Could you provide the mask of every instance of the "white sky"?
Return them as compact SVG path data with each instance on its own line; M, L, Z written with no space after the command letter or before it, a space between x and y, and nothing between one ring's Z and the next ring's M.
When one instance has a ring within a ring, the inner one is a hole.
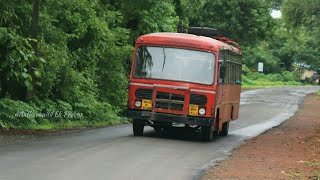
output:
M271 15L273 18L281 18L281 11L279 10L272 10Z

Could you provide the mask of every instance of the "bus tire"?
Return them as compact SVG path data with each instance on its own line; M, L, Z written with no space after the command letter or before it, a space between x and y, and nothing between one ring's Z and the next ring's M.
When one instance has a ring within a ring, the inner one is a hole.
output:
M219 136L220 132L220 128L219 130L220 124L219 126L220 122L220 114L219 116L220 112L218 109L215 121L216 125L215 124L214 136Z
M138 120L133 120L133 132L134 136L143 136L144 126L143 124L140 124L136 121Z
M228 135L229 127L229 122L225 122L224 124L223 122L222 130L220 135L223 136L227 136Z
M160 136L162 133L162 127L160 126L155 126L154 129L157 136Z
M212 126L203 126L201 127L202 139L204 141L209 142L213 141L213 137L214 127Z

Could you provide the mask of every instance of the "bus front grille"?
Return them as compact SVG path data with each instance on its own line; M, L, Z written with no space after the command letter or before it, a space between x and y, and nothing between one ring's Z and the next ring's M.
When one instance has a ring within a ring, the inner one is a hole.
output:
M156 99L156 103L155 108L162 109L174 110L183 111L184 103L184 95L174 94L169 93L165 92L157 92Z

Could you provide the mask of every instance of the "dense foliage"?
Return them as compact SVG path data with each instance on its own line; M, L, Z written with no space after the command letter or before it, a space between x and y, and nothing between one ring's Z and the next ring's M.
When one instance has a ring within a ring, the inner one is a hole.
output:
M283 82L283 84L298 84L299 79L297 73L286 71L294 71L299 63L314 69L318 69L320 64L319 33L319 0L308 0L308 4L300 0L269 0L265 1L249 0L214 0L167 0L159 1L153 0L121 1L107 0L33 0L40 2L39 19L37 30L37 38L31 38L34 7L32 1L11 0L0 2L0 127L28 128L33 127L39 127L45 124L68 124L95 125L113 124L120 121L119 116L123 115L127 100L127 90L129 69L126 61L132 57L134 41L139 35L154 32L174 32L186 29L190 26L202 26L215 27L227 31L230 37L240 43L243 47L243 61L253 73L247 73L244 77L244 83L248 84L261 83L266 80ZM79 112L82 116L61 116L54 118L42 116L46 112ZM271 9L283 9L283 19L273 19L270 15ZM264 62L266 75L255 73L257 62ZM24 112L31 115L18 118L16 112ZM31 99L27 95L29 91L33 92ZM33 44L38 44L35 52Z

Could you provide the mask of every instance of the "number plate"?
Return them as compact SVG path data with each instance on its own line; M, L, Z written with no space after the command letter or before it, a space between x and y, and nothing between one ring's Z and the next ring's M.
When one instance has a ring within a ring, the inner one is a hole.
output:
M189 115L193 116L197 116L198 114L198 109L199 109L198 105L191 105L193 104L189 105Z
M152 109L152 101L150 100L142 100L142 109Z

